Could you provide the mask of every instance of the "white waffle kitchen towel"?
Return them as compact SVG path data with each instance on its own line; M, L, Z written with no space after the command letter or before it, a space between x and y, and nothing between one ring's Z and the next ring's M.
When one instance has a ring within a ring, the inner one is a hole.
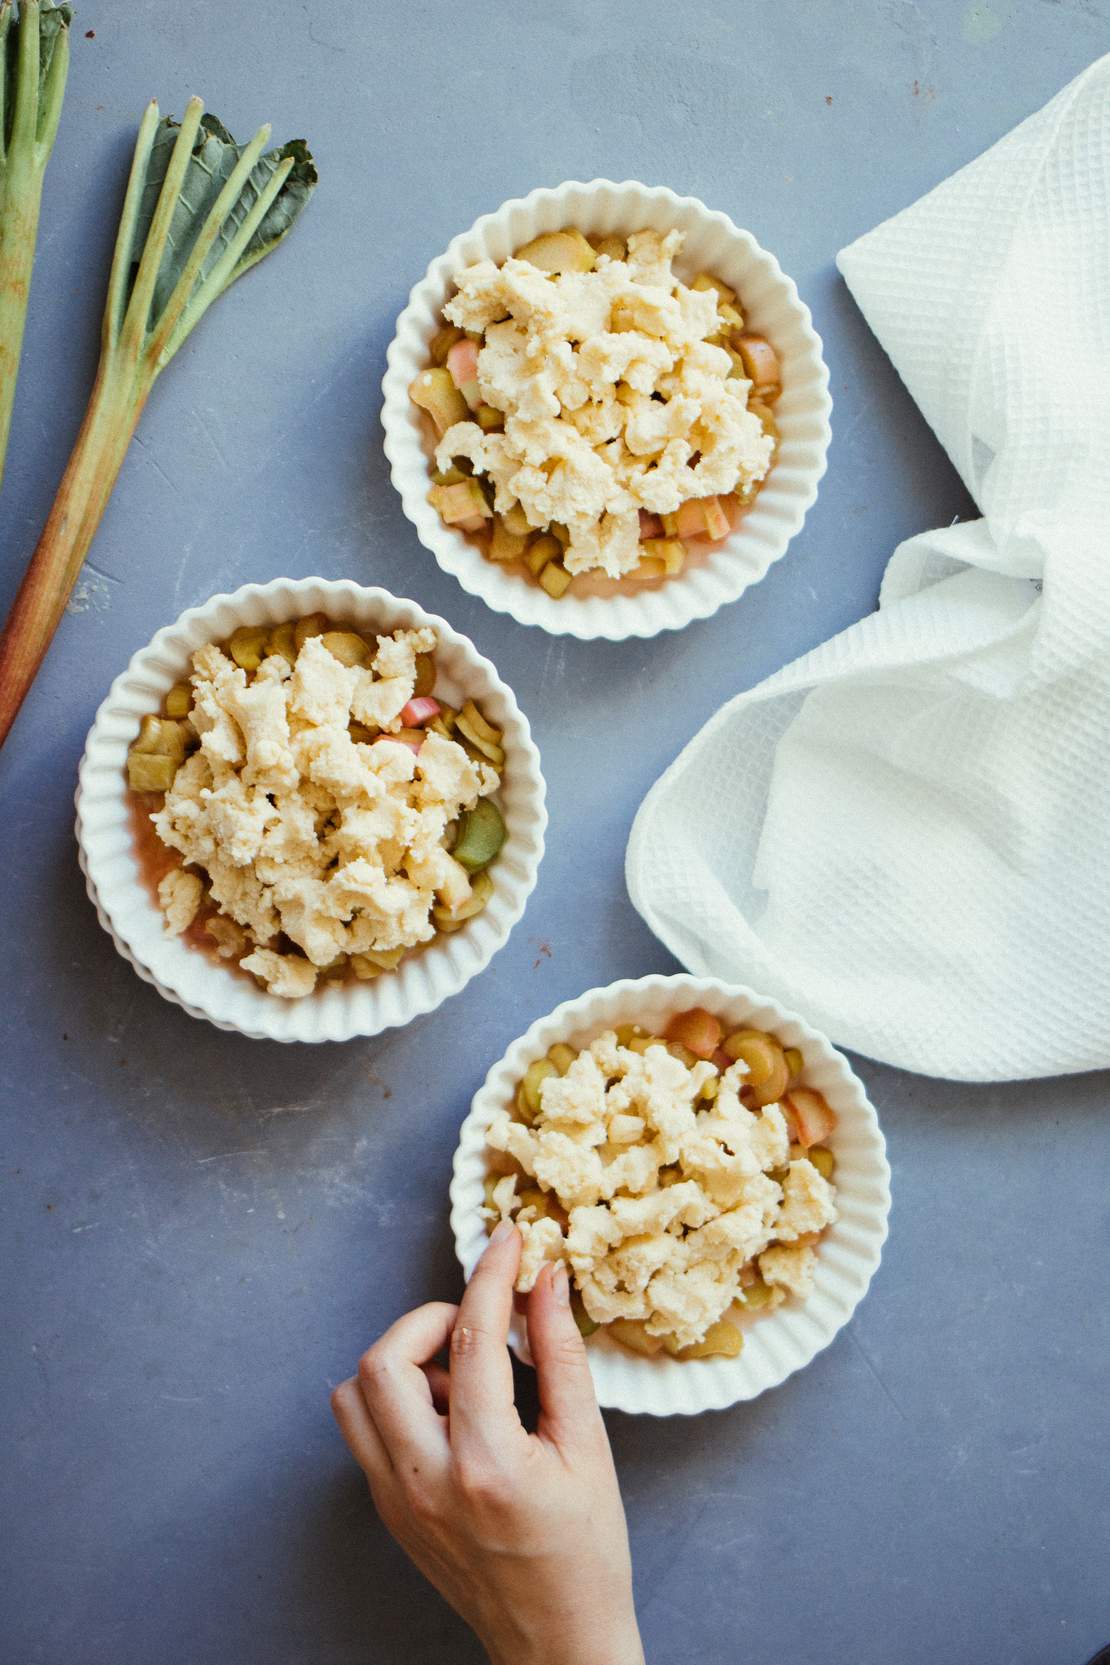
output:
M910 538L891 556L877 612L721 709L652 788L635 821L626 860L630 897L649 925L689 970L748 984L796 1008L846 1047L913 1071L963 1080L1000 1080L1081 1071L1110 1064L1110 56L1104 57L978 160L842 252L837 262L856 300L975 499L983 519Z

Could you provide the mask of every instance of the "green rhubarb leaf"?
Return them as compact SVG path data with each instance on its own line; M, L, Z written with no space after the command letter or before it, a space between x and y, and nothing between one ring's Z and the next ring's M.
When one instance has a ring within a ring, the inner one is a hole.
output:
M291 159L293 165L280 191L270 206L236 266L234 276L238 277L265 256L285 235L306 204L319 179L314 160L305 140L297 139L288 142L276 153L279 160Z
M168 232L166 253L160 268L152 302L152 316L157 317L169 300L195 239L245 151L216 118L206 113L201 119L200 128ZM296 141L261 156L222 222L217 237L200 270L199 285L207 279L286 156L293 155L297 164L233 269L229 282L255 263L285 234L306 202L318 175L304 141ZM148 236L166 171L181 125L169 117L161 125L153 147L135 234L139 248Z
M191 108L182 124L170 117L156 124L142 158L140 178L132 180L133 213L125 208L116 257L128 275L116 298L116 324L120 327L134 300L144 253L150 258L153 241L158 268L141 293L140 304L150 303L141 324L147 335L154 337L168 316L177 314L160 348L159 368L168 362L212 301L284 238L307 203L318 178L312 154L302 139L265 152L260 149L270 130L264 129L248 144L239 144L217 117Z

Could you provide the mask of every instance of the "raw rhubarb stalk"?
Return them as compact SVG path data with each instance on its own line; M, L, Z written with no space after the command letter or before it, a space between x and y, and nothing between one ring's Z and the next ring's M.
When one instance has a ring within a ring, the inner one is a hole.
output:
M0 741L2 745L52 637L108 501L152 385L214 300L283 239L310 197L317 178L312 156L301 139L267 152L268 125L241 147L199 99L192 99L181 123L160 117L157 103L150 103L140 124L110 275L101 335L101 355L90 403L56 499L0 640Z
M58 127L68 71L70 8L32 0L22 0L17 16L13 0L0 0L0 480L2 484L31 281L44 177Z

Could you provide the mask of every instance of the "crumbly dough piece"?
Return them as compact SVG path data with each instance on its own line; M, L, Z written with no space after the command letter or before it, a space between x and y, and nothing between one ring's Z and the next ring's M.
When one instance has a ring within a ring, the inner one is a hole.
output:
M181 935L193 922L203 901L203 884L199 876L175 867L164 875L157 887L158 898L164 914L166 930L171 935Z
M292 668L280 654L265 659L252 679L213 643L194 655L192 718L201 746L181 765L153 823L162 842L207 875L209 893L230 928L213 930L221 949L277 994L293 1000L313 991L318 971L343 954L410 948L433 937L432 906L459 907L470 895L470 877L442 845L448 823L500 785L496 769L473 761L461 745L432 731L418 753L388 738L401 727L400 713L414 694L417 655L434 651L437 637L429 628L381 635L370 667L348 667L331 654L322 637L307 638ZM170 930L187 929L204 894L201 878L177 870L158 887ZM352 720L383 731L373 743L355 742L348 729ZM272 945L282 932L301 952L282 955Z
M599 1324L630 1317L680 1347L693 1344L742 1297L742 1271L758 1269L777 1296L806 1294L813 1280L814 1250L798 1240L836 1220L835 1191L806 1157L790 1161L786 1121L777 1103L753 1113L739 1099L747 1066L737 1062L721 1074L712 1104L700 1097L703 1085L717 1073L709 1063L686 1064L658 1043L641 1052L622 1047L610 1030L583 1049L562 1076L551 1076L540 1085L540 1110L530 1127L498 1111L486 1134L490 1149L509 1155L529 1178L556 1197L569 1216L567 1227L531 1208L517 1212L516 1175L505 1176L494 1186L492 1215L515 1218L524 1238L518 1290L532 1289L544 1260L564 1259L572 1269L587 1313Z
M469 419L450 427L437 445L436 464L443 470L462 457L493 481L498 513L520 504L532 525L565 524L571 537L563 559L571 574L597 569L615 578L630 572L640 558L638 510L669 514L690 499L749 489L766 476L774 446L748 403L750 382L732 375L730 354L707 339L720 329L717 293L684 286L671 271L683 234L645 231L631 235L625 261L600 256L593 271L549 276L523 260L481 261L460 273L457 293L444 309L444 318L465 330L485 332L478 356L478 381L483 400L504 414L504 432L488 433Z
M760 1273L768 1285L781 1288L789 1294L799 1297L807 1295L812 1288L816 1264L816 1254L811 1246L781 1243L772 1245L759 1256Z
M298 999L313 992L317 977L316 968L308 961L292 955L284 955L260 947L240 961L241 966L252 973L268 986L270 992L283 998Z

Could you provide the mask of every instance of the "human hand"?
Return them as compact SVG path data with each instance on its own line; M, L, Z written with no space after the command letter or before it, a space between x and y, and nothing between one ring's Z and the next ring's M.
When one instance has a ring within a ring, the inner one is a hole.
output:
M527 1328L539 1389L540 1415L536 1434L527 1434L516 1411L507 1336L521 1247L520 1232L505 1222L494 1232L459 1306L431 1302L399 1319L361 1358L357 1376L341 1383L332 1394L332 1409L352 1453L365 1472L379 1515L410 1558L476 1632L496 1665L644 1665L633 1603L629 1546L619 1488L581 1337L571 1313L566 1268L545 1266L527 1304ZM434 1360L449 1345L450 1372Z

